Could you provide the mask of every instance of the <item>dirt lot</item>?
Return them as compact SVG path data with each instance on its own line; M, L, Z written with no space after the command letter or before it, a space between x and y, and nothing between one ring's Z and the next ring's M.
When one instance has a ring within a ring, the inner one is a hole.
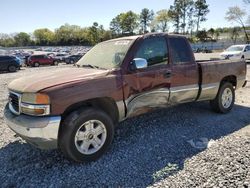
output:
M24 68L16 73L0 73L0 187L97 187L110 186L115 187L119 186L124 187L143 187L148 186L163 187L246 187L250 186L250 84L245 88L237 91L236 105L232 112L226 115L211 113L208 102L185 104L158 111L123 122L118 127L113 145L107 154L96 162L88 164L76 164L64 159L59 151L41 151L27 144L15 135L5 124L3 118L3 109L7 101L7 84L17 78L33 73L38 74L42 71L48 71L53 67L43 67L39 68ZM63 69L67 65L62 65L54 68ZM247 77L250 81L250 71Z

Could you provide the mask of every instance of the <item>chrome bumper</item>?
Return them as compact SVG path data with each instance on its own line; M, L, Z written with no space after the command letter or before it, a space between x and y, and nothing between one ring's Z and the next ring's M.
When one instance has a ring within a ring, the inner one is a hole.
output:
M35 117L24 115L20 115L18 116L13 114L9 109L8 105L6 105L4 112L4 117L7 125L18 135L29 143L41 149L56 149L58 146L57 142L58 138L58 133L61 120L61 116L47 117Z

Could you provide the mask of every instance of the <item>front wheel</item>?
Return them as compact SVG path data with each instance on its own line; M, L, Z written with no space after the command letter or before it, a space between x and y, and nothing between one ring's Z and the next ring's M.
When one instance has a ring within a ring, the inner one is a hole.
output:
M16 72L17 71L17 67L13 65L10 65L8 68L8 72Z
M39 67L40 65L40 63L39 62L35 62L34 65L34 67Z
M210 100L210 104L213 110L218 113L227 113L231 111L234 105L235 99L235 90L232 84L230 83L223 83L220 87L219 91L215 99L211 101Z
M60 129L59 138L59 147L65 156L77 162L86 162L95 161L105 153L111 144L114 136L114 125L112 119L104 112L97 109L91 108L82 109L72 112L63 122Z
M58 63L60 62L57 61L53 62L54 67L55 66L58 66L60 64Z

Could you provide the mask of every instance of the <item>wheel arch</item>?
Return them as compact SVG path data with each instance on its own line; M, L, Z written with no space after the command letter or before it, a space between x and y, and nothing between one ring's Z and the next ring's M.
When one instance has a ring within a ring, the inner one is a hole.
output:
M114 99L113 99L109 97L103 97L101 98L96 98L83 101L70 105L64 112L62 115L62 120L63 120L72 112L79 109L80 108L89 107L93 107L101 110L108 114L111 118L113 120L114 124L117 124L119 121L119 113L117 105Z
M221 81L220 85L221 85L226 82L228 82L232 84L236 89L237 85L237 77L234 75L228 75L230 76L225 76Z

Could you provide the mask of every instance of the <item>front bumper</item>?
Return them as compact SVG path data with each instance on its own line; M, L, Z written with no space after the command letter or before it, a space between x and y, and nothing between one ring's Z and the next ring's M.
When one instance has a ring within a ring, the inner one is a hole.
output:
M56 149L58 146L57 139L58 141L58 135L61 118L60 116L46 117L36 117L24 115L15 116L9 109L8 105L6 105L4 112L4 117L7 125L18 135L29 143L41 149Z

